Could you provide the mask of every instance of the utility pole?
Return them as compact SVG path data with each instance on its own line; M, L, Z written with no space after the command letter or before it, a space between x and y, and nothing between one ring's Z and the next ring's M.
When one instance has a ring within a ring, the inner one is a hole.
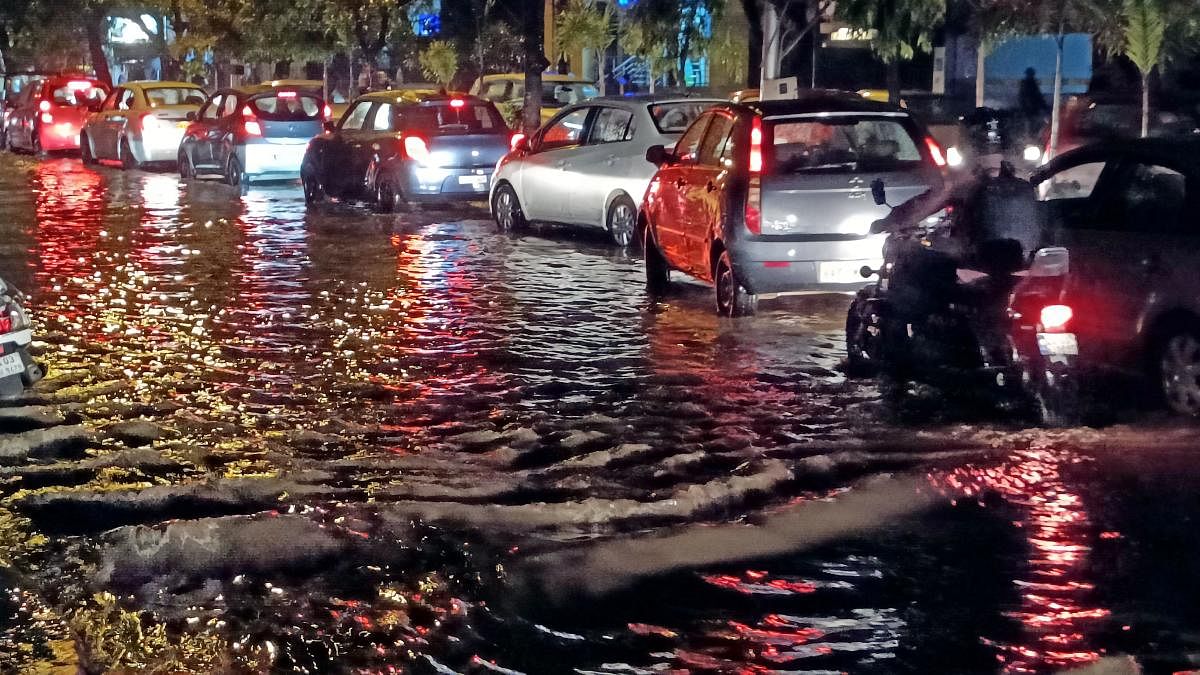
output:
M759 86L760 91L765 90L767 80L778 79L780 74L781 44L782 35L778 12L772 3L768 2L762 4L761 21L763 38L760 82Z

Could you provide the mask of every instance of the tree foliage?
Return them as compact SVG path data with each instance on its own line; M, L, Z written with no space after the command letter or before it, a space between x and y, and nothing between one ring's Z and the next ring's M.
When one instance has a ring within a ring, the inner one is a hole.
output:
M457 73L459 61L459 54L454 44L448 41L438 40L430 43L420 54L419 59L421 68L424 75L431 80L448 87Z
M934 33L941 24L945 16L946 8L945 0L839 0L836 10L839 17L854 27L870 32L872 48L885 63L912 59L917 52L925 52L932 49Z
M650 92L654 93L658 79L676 71L677 63L672 50L674 40L666 38L661 33L640 22L634 22L625 26L620 36L620 47L625 53L638 59L645 64L650 77Z
M712 40L711 27L720 23L723 12L725 0L640 0L627 11L624 31L629 31L634 25L643 32L642 42L653 47L654 54L661 45L664 57L674 62L673 70L683 72L685 61L690 58L697 58L706 54Z
M601 11L592 0L570 0L555 18L555 36L558 49L566 53L585 52L590 51L595 52L599 66L598 79L602 94L606 77L603 54L607 47L613 43L615 35L612 29L612 12L610 6Z

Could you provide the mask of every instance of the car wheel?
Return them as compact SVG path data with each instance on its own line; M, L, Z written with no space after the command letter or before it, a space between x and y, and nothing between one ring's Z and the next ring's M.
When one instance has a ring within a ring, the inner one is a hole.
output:
M728 251L722 251L714 270L715 291L717 311L720 316L734 317L749 316L755 314L757 307L757 296L748 292L735 273Z
M135 170L140 168L140 163L133 154L131 147L127 139L122 139L120 147L120 159L123 170Z
M869 324L871 320L867 305L870 292L860 291L848 309L845 327L847 356L845 371L847 377L854 378L873 376L877 370L878 360L876 355L878 348L873 342Z
M661 297L669 293L670 283L670 268L664 256L650 234L650 227L645 227L644 232L644 256L647 292L653 297Z
M244 180L244 173L237 156L231 154L227 162L224 176L226 184L236 187L242 187Z
M637 220L637 207L628 196L622 195L613 200L608 211L606 223L610 238L615 245L622 248L630 245L635 239Z
M1177 414L1192 417L1200 415L1200 328L1189 326L1174 329L1160 342L1156 350L1154 362L1157 366L1160 391L1164 402L1171 411Z
M196 172L189 155L185 150L180 149L177 160L178 168L181 179L185 181L195 178Z
M81 134L80 139L80 154L82 163L89 166L96 165L98 161L91 147L91 142L86 134Z
M377 210L382 213L396 213L405 210L407 202L403 194L392 179L384 177L377 180L375 204Z
M522 211L516 194L512 186L506 183L498 188L493 199L493 210L496 222L502 232L514 232L523 229L526 224L525 216Z

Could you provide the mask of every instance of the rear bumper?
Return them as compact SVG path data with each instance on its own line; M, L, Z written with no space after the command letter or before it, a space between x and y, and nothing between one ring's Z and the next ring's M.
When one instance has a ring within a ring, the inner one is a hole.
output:
M750 292L761 295L802 292L855 292L872 282L858 274L863 265L876 269L882 264L882 248L884 236L873 236L860 239L823 241L801 240L744 240L735 242L731 249L731 255L736 273Z
M65 123L40 124L37 133L39 133L42 150L49 151L79 150L79 126Z
M300 177L300 170L307 147L307 143L291 144L280 144L265 142L238 145L236 152L244 173L248 180L292 180Z
M431 199L450 197L473 199L487 199L491 188L492 167L452 168L434 168L407 164L402 170L403 174L402 183L407 197L414 200Z
M178 158L179 147L184 133L184 128L169 128L129 137L130 145L135 157L142 162L175 162Z

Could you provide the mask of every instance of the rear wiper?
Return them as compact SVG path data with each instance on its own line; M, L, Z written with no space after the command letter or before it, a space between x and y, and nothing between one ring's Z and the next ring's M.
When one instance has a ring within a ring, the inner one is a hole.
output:
M857 162L845 162L841 163L834 163L810 166L805 166L790 168L789 172L794 173L805 172L824 171L842 169L848 169L855 170L858 166Z

